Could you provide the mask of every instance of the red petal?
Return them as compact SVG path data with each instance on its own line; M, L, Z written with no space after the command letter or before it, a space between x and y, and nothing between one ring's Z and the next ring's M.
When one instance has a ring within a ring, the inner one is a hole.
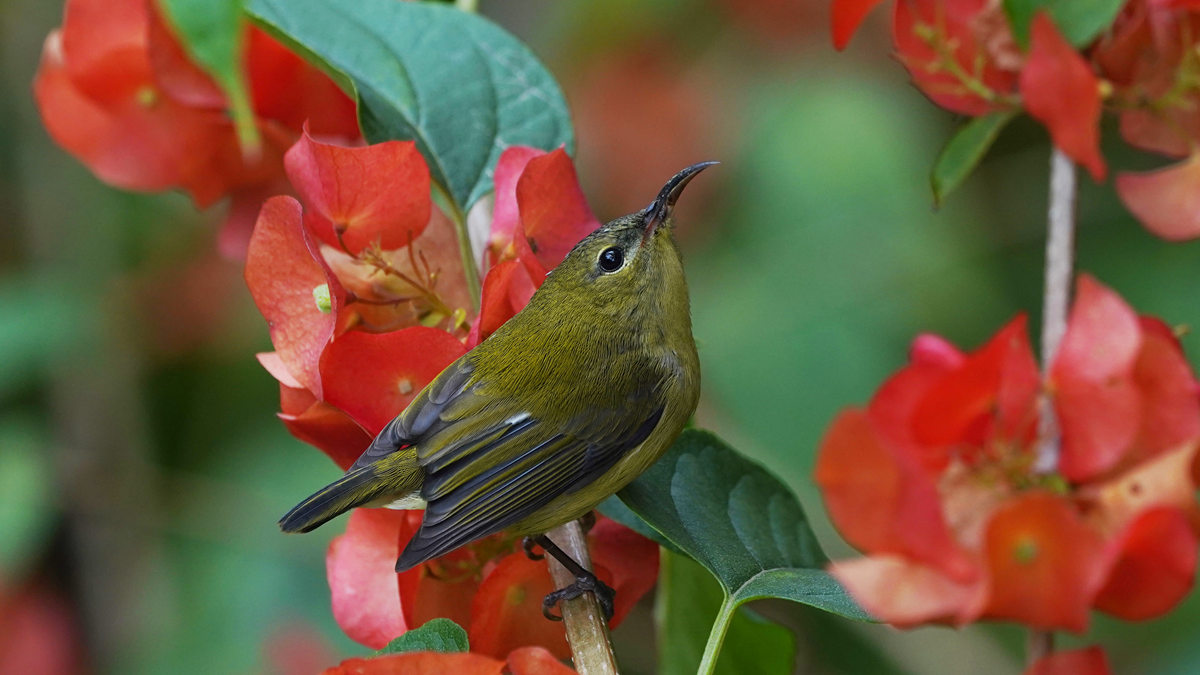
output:
M1141 427L1134 445L1136 456L1150 456L1200 437L1200 388L1177 340L1159 320L1143 317L1141 321L1143 340L1133 374L1134 382L1141 399Z
M390 141L370 146L350 148L318 142L307 133L285 154L284 163L289 178L309 210L308 215L315 234L331 247L342 248L336 232L342 231L342 241L350 254L356 254L370 244L377 243L385 250L405 246L418 237L429 222L432 207L428 168L412 141Z
M372 434L377 434L397 415L402 412L423 388L447 366L466 351L461 342L450 334L436 329L417 326L389 333L377 334L353 331L340 336L329 345L321 359L321 371L325 400L345 411Z
M1104 579L1103 543L1095 532L1080 520L1074 509L1064 498L1042 492L1026 492L997 509L988 524L985 536L985 555L990 575L991 588L985 615L996 618L1009 619L1042 629L1063 629L1082 631L1086 628L1089 608Z
M943 623L960 624L970 622L978 616L983 587L981 583L969 584L958 583L931 567L912 562L900 557L884 555L861 558L832 563L830 571L864 609L876 619L903 628L925 623Z
M533 645L544 647L560 658L569 658L570 651L562 624L545 620L541 612L543 598L555 589L545 562L528 560L522 553L513 553L501 559L483 581L472 603L471 610L472 617L468 631L471 648L480 653L502 657L518 647Z
M976 74L982 85L995 92L1006 93L1012 90L1016 79L1014 73L996 63L991 46L1012 44L1006 22L998 5L990 0L960 0L951 4L940 0L903 0L895 3L893 22L893 37L897 54L908 70L916 86L937 105L952 111L969 115L981 115L997 108L996 103L967 88L960 80L950 74L942 62L947 51L964 71ZM938 32L936 51L923 33L932 27Z
M410 652L369 658L355 658L347 659L337 666L324 671L324 675L445 675L449 673L456 675L502 675L505 663L479 654L471 653Z
M248 247L245 274L246 282L257 306L267 320L272 340L278 354L291 373L302 386L321 398L322 391L318 368L320 356L333 334L342 294L335 278L329 273L302 224L300 203L289 197L275 197L264 203ZM314 288L328 284L333 309L327 314L320 311L313 296Z
M1069 318L1067 331L1051 365L1055 404L1062 430L1062 452L1059 469L1069 480L1082 481L1107 471L1120 461L1132 442L1139 426L1139 398L1131 377L1141 341L1141 332L1136 314L1116 293L1086 275L1080 275L1077 286L1077 295Z
M844 537L857 548L872 553L897 553L912 557L960 580L971 580L975 574L974 565L952 539L944 519L938 494L932 478L919 467L914 459L897 452L881 441L865 414L859 410L850 409L842 412L834 421L820 446L814 478L820 489L831 518Z
M503 152L497 164L494 175L495 196L492 221L489 238L493 253L498 253L511 243L520 220L517 202L517 184L529 161L546 153L538 149L524 146L511 146Z
M1112 672L1106 655L1101 647L1094 646L1084 649L1055 652L1040 659L1026 670L1024 675L1108 675Z
M472 347L485 339L516 313L510 298L510 288L516 275L527 277L526 269L516 259L497 264L489 270L483 284L481 309L467 344Z
M843 50L865 17L876 5L880 4L883 0L834 0L831 9L831 28L834 46L839 50Z
M557 266L576 243L598 227L599 223L592 213L580 188L574 166L564 149L560 148L550 153L530 159L517 184L517 200L520 216L520 225L513 236L519 251L523 249L530 252L521 258L538 286L545 272Z
M336 622L350 638L373 649L379 649L408 629L401 608L397 577L394 567L399 554L398 535L407 513L385 509L360 509L351 512L345 533L332 541L327 554L327 575L332 594L332 609Z
M1034 405L1041 380L1028 337L1026 316L1020 315L1004 327L983 347L969 356L963 365L941 378L926 394L914 412L912 422L913 434L918 441L925 444L965 443L980 446L996 433L1009 439L1017 437L1035 420Z
M255 111L261 117L279 121L295 132L302 132L307 122L309 132L319 135L333 135L349 138L359 137L359 133L354 102L325 74L302 59L257 27L252 27L248 30L246 52L247 76Z
M1181 241L1200 237L1200 153L1195 153L1184 162L1153 171L1141 173L1120 173L1116 179L1116 189L1126 207L1154 234L1171 241Z
M576 671L562 664L552 653L540 647L523 647L513 651L508 655L507 664L513 675L574 675Z
M323 451L342 469L348 469L370 443L372 439L361 427L342 411L322 401L317 401L313 395L305 389L291 388L281 383L281 412L277 415L294 437Z
M481 562L476 555L476 550L488 540L484 539L418 566L399 575L400 596L407 622L411 625L422 625L431 619L439 617L449 618L461 626L469 626L471 618L470 610L473 599L479 587ZM421 526L424 512L410 510L399 535L399 546L402 551Z
M614 614L609 626L615 629L643 596L653 588L657 580L659 568L659 548L657 544L624 526L603 516L598 516L596 524L588 534L590 553L598 575L615 589Z
M133 90L121 84L145 77L149 70L145 54L147 49L149 21L148 4L142 0L70 0L65 4L62 31L62 49L70 71L70 76L86 95L103 101L128 96ZM126 71L114 67L117 60L138 66Z
M1039 10L1031 25L1031 44L1028 59L1020 75L1020 91L1027 111L1046 126L1055 144L1067 155L1088 169L1097 182L1104 180L1106 169L1099 147L1099 122L1101 110L1099 83L1087 63L1062 36L1047 13Z
M1163 614L1175 607L1192 588L1197 559L1197 538L1185 513L1174 507L1162 507L1143 512L1115 542L1119 556L1105 586L1096 599L1096 608L1128 621L1146 620Z

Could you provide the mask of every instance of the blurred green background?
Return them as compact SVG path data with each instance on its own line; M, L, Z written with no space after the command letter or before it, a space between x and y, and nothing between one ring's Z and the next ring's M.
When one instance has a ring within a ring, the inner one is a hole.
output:
M303 537L282 537L274 522L295 500L336 473L323 454L291 438L276 419L278 387L253 359L270 344L235 263L219 259L213 243L220 209L198 215L181 195L131 195L108 188L48 140L29 89L44 37L62 19L60 2L0 1L0 576L0 669L36 667L46 672L299 672L364 650L343 637L330 616L323 553L337 526ZM562 82L576 117L581 181L602 220L642 207L666 177L687 163L716 158L724 163L695 184L680 215L705 383L699 421L780 475L797 491L832 557L851 553L829 525L811 480L814 448L837 409L865 401L884 377L902 364L911 337L927 330L974 348L1017 311L1038 315L1049 147L1043 130L1024 120L1007 129L979 172L940 211L932 208L926 173L957 120L924 100L889 54L885 9L878 10L844 55L829 47L827 5L797 0L522 0L484 3L481 12L528 41ZM1020 671L1022 631L1011 626L899 630L834 621L791 604L755 607L798 631L800 672L1012 673ZM1197 276L1200 244L1166 244L1148 235L1118 203L1110 187L1082 178L1078 265L1116 288L1139 310L1177 324L1200 324ZM1200 600L1194 596L1164 619L1129 625L1098 616L1088 636L1061 638L1061 644L1103 642L1119 672L1185 673L1200 659ZM628 673L653 671L648 603L615 637ZM1147 167L1115 141L1104 148L1114 167ZM1195 364L1200 341L1193 333L1183 338Z

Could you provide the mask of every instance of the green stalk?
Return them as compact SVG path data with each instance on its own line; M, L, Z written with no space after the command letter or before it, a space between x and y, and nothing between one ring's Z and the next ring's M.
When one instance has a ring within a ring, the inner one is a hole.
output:
M481 284L479 271L471 245L466 216L445 188L434 181L433 186L454 224L460 251L460 256L469 294L472 298L473 308L478 311L481 303Z
M710 675L716 668L718 656L733 615L737 608L732 596L726 595L709 635L698 671L698 675Z

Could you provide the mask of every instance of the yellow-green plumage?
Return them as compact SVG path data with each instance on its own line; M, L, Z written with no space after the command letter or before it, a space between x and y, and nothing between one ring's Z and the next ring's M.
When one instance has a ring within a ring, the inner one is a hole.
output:
M478 346L449 366L378 436L345 476L300 504L280 521L284 531L306 531L355 506L384 504L402 499L428 502L422 526L401 555L396 569L407 569L502 528L521 534L540 533L582 516L644 471L668 448L696 408L701 374L692 335L686 280L672 230L671 209L683 186L708 163L677 173L647 209L607 223L580 242L551 273L526 307ZM612 249L619 249L624 264L611 272Z

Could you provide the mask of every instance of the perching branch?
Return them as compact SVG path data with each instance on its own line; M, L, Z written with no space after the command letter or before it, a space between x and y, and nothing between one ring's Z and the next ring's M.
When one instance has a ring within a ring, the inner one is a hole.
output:
M560 608L566 629L568 641L572 650L574 667L582 675L616 675L617 669L609 638L606 622L598 602L592 593L586 593L577 598L561 602ZM583 529L576 520L549 531L546 535L568 555L587 569L592 569ZM546 560L556 588L562 588L575 582L575 576L548 554Z

